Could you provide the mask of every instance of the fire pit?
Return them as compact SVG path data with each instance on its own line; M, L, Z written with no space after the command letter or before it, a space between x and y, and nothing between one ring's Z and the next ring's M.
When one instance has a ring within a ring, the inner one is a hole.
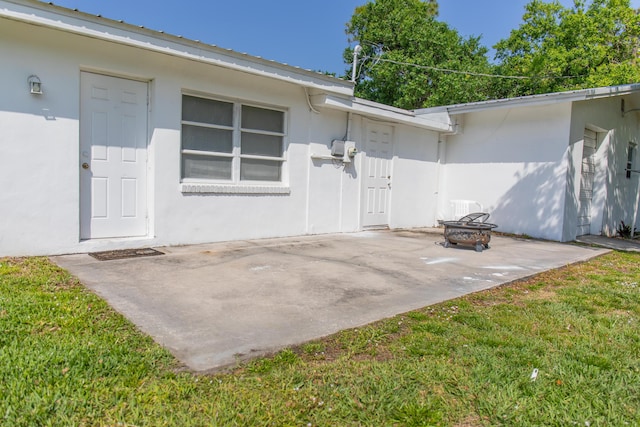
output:
M442 223L445 227L444 235L445 239L444 247L447 248L453 245L462 244L474 246L477 252L481 252L485 249L489 249L489 243L491 239L491 230L497 227L497 225L484 222L489 218L489 213L473 213L454 221L445 221Z

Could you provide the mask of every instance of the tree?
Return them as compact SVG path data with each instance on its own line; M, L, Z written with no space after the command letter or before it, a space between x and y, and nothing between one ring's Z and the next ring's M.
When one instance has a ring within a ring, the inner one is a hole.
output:
M410 109L487 99L487 79L443 70L466 71L485 73L489 71L486 48L480 45L479 38L464 38L444 23L436 20L437 0L372 0L356 9L346 29L351 42L358 42L363 48L360 57L362 62L357 75L356 96L402 108ZM345 61L350 63L353 57L353 48L347 48L344 55Z
M589 4L584 0L574 0L573 8L565 8L556 1L549 3L539 0L533 0L526 7L521 26L511 32L510 36L496 45L497 73L531 77L527 79L494 82L494 94L498 96L515 96L629 83L640 81L640 69L637 62L640 32L640 17L637 11L631 8L629 0L592 0Z

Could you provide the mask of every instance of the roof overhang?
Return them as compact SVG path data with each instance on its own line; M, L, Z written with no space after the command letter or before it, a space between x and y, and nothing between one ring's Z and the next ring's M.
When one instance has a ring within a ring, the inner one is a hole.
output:
M479 102L421 109L415 111L417 116L425 115L428 116L439 113L448 113L453 115L504 108L540 106L561 103L581 101L627 95L640 93L640 84L625 85L595 88L535 95L522 97L483 101Z
M355 113L367 117L390 122L403 124L428 130L447 133L454 129L447 113L429 115L429 117L423 117L417 116L411 111L405 110L374 102L352 97L344 97L323 93L310 96L310 101L314 108L325 108Z
M146 50L185 59L213 65L254 75L261 76L310 88L349 96L353 95L354 84L352 82L296 67L203 43L128 24L34 0L0 0L0 19L7 19L33 25Z

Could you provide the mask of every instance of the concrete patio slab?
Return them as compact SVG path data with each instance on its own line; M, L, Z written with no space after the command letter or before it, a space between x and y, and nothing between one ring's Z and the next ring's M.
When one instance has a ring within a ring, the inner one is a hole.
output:
M73 274L193 370L208 371L234 364L239 360L260 355L374 321L470 293L493 287L547 270L586 260L608 252L604 249L566 244L494 236L491 248L480 253L465 247L444 248L442 234L434 234L432 230L372 231L350 234L329 235L158 248L166 255L110 261L99 261L86 254L51 257L53 261Z
M580 236L575 240L580 243L598 246L611 249L628 252L640 252L640 241L638 240L615 238L598 235L587 235L583 236Z

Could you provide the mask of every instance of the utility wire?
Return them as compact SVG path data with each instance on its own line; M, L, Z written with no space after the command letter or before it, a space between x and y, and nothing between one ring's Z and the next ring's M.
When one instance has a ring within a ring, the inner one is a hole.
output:
M431 66L422 65L380 58L377 60L380 62L386 62L395 64L400 65L412 66L417 68L433 70L456 74L461 74L474 76L487 77L491 77L511 79L519 79L519 80L531 78L526 76L509 76L493 74L471 72L467 71L462 71L442 68Z
M400 65L410 66L418 68L450 73L455 74L459 74L482 77L498 78L519 80L534 79L542 79L546 78L551 79L566 79L584 77L584 75L574 76L512 76L495 74L481 73L467 71L463 71L416 64L405 62L386 59L378 57L375 62L385 62Z
M367 45L373 48L377 52L374 56L368 55L361 59L360 66L356 74L356 79L360 76L363 71L365 63L370 60L374 61L368 68L370 69L374 67L380 62L384 62L430 70L456 74L466 75L479 77L498 78L516 80L539 79L566 79L586 77L588 75L562 76L524 76L518 75L514 76L506 75L483 73L450 69L393 60L382 58L387 52L383 45L365 41L361 41L361 44Z

